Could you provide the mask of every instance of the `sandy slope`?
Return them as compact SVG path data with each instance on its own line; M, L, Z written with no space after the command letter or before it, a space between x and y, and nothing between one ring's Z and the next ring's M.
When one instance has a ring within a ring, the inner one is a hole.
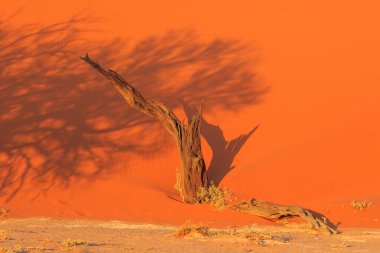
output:
M272 238L281 238L280 240L274 239L262 239L259 244L256 239L248 239L244 236L222 234L229 230L211 229L211 234L219 233L219 235L201 236L192 236L184 238L180 238L175 235L176 228L171 226L161 226L150 224L141 224L125 223L117 221L104 222L99 221L61 220L43 219L12 219L1 221L1 232L0 249L15 249L19 252L62 252L66 251L87 253L96 252L219 252L295 252L299 253L306 252L362 252L373 253L378 252L380 245L380 229L345 229L343 233L333 236L318 235L301 229L289 228L282 228L256 225L249 228L238 228L237 231L255 231L261 234L270 233ZM69 247L63 243L69 239L80 242L85 244Z
M205 110L202 125L203 147L211 178L235 192L241 200L254 197L284 204L297 204L324 214L334 223L346 227L380 227L380 158L380 79L379 70L380 48L378 1L258 1L178 1L168 0L154 1L84 0L50 1L46 0L24 1L1 0L1 7L0 68L0 206L10 211L10 217L46 217L119 220L168 224L180 224L188 220L219 225L248 225L254 222L268 223L264 220L230 212L214 213L210 207L188 206L174 200L178 197L174 191L175 172L179 165L176 148L170 135L156 123L127 107L119 94L77 57L87 52L106 67L116 70L148 97L166 103L182 118L205 97ZM374 203L368 210L360 213L350 206L351 200L368 200ZM249 137L239 135L246 134L260 122L260 127Z

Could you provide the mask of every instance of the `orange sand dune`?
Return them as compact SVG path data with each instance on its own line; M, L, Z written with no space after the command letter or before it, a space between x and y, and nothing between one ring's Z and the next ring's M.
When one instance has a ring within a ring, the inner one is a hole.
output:
M8 1L1 3L0 49L0 203L15 217L43 216L92 219L115 219L147 222L180 224L188 220L219 226L270 222L263 219L229 211L215 212L209 206L190 206L175 200L178 196L174 189L175 172L179 165L174 141L157 123L128 107L119 95L100 76L78 59L87 52L105 67L118 71L147 97L159 100L167 104L182 118L191 113L204 97L205 109L202 125L203 147L210 177L221 186L231 188L241 200L254 197L280 203L297 204L321 213L343 226L380 227L380 135L378 130L380 126L380 37L377 31L380 23L378 1L355 2L351 1L233 1L70 1ZM370 200L374 204L362 213L349 206L352 200Z

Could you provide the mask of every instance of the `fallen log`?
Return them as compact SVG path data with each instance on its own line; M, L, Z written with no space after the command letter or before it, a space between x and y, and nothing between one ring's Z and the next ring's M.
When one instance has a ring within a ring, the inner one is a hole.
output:
M249 202L245 201L241 203L230 206L233 210L250 214L262 217L271 220L275 220L280 221L286 218L297 216L303 218L310 226L312 228L318 231L328 234L337 234L338 232L337 228L324 217L317 217L320 216L311 211L298 206L286 205L282 205L276 204L266 201L251 199Z

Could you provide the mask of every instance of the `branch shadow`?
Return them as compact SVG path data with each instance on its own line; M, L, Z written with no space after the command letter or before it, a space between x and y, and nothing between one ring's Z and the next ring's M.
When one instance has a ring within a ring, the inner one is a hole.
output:
M210 123L202 116L201 121L201 134L205 139L212 151L212 156L209 167L207 171L209 177L209 181L214 183L217 187L223 179L230 171L234 169L233 162L238 153L254 132L258 129L259 125L257 125L246 134L242 134L235 138L229 141L225 139L222 129L218 126ZM197 109L193 106L189 106L186 102L182 102L185 112L188 118L189 118L197 112Z
M163 35L149 37L130 45L127 39L116 38L106 41L87 40L93 18L80 12L68 20L47 26L28 24L20 26L12 26L11 19L0 21L0 194L7 202L18 194L27 181L42 185L41 193L47 192L52 186L68 187L78 179L92 180L110 175L118 160L116 155L144 157L158 155L170 142L167 134L158 124L148 117L128 107L119 94L109 84L79 60L79 56L87 52L101 60L102 65L111 67L122 75L148 98L153 98L163 102L173 109L181 107L180 101L197 104L203 96L210 110L238 110L242 107L260 102L262 97L268 90L251 70L253 60L245 55L252 50L249 44L236 40L218 38L210 41L202 41L194 30L180 30L170 31ZM253 132L225 145L230 155L229 161L222 163L217 156L210 171L216 171L217 166L223 167L222 172L227 173L229 165L242 146ZM216 146L222 144L220 137L210 124L208 131L206 123L204 129L207 134L215 131L211 145ZM128 159L123 159L124 167L128 169ZM232 92L235 97L227 100Z

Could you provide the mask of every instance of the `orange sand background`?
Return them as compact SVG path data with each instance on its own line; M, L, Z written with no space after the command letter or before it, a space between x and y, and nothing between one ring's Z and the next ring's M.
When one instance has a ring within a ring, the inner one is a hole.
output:
M77 58L87 52L107 68L115 69L148 97L168 103L181 118L194 106L199 106L200 96L205 98L203 150L208 165L214 156L213 169L222 168L223 174L215 170L211 176L222 179L220 184L234 190L240 199L254 197L281 203L297 204L322 213L343 226L361 226L380 227L380 133L380 46L378 1L192 1L2 1L0 6L3 35L0 39L1 52L0 81L0 125L1 205L9 210L12 217L44 216L91 219L117 219L134 221L178 224L189 220L217 225L248 224L253 222L270 223L265 220L231 212L214 212L211 207L186 205L174 200L175 171L179 164L174 141L159 125L129 108L109 84ZM349 204L354 200L371 200L374 204L364 212L355 211ZM48 34L39 29L56 23L70 20L75 15L80 18ZM249 137L236 138L251 131L257 124L261 124ZM229 149L222 147L235 138Z

